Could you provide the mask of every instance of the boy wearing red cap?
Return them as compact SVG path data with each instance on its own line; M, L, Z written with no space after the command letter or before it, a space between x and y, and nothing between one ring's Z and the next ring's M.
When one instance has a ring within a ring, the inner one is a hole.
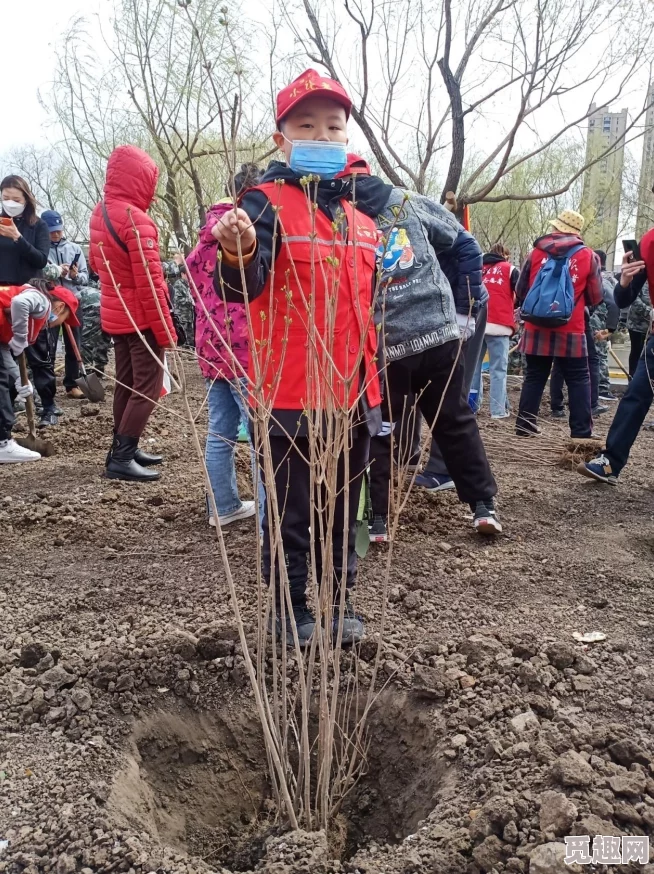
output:
M351 180L336 177L346 166L347 123L352 103L340 84L309 69L277 96L277 130L272 137L287 162L272 161L260 184L243 195L239 210L228 212L212 230L223 250L213 278L217 292L229 302L248 302L253 334L251 349L250 379L259 371L264 404L271 406L270 444L281 523L284 559L289 579L291 604L301 645L309 644L316 624L305 600L312 530L319 532L319 490L311 487L308 416L330 407L342 413L352 411L355 423L348 434L348 531L344 538L343 456L339 458L339 485L331 531L335 582L340 583L345 552L347 568L346 585L349 592L356 577L355 530L361 479L366 465L371 434L378 430L380 393L376 361L377 339L372 310L376 265L376 229L373 221L354 208L351 201ZM363 625L347 598L341 629L343 643L354 643L363 637ZM279 569L272 569L268 520L264 518L264 570L279 585ZM322 557L317 554L316 578L320 581ZM334 610L334 634L338 633L339 609ZM239 241L244 267L244 284L239 261ZM287 643L292 644L293 636L287 629Z

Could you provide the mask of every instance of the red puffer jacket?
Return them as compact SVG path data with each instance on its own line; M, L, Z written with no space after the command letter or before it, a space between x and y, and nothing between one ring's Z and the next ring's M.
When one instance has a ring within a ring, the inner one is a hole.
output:
M96 205L90 218L90 240L89 257L91 268L100 275L101 287L101 320L103 331L114 335L136 333L134 323L139 330L152 329L157 343L164 348L170 344L164 321L173 339L177 340L167 302L167 290L160 259L157 227L146 212L154 198L159 170L150 156L135 146L127 145L115 148L108 161L104 191L104 201L110 221L117 235L127 247L127 252L116 242L106 225L101 203ZM156 294L155 298L145 267L144 258L147 263ZM115 284L119 286L120 295L116 292Z

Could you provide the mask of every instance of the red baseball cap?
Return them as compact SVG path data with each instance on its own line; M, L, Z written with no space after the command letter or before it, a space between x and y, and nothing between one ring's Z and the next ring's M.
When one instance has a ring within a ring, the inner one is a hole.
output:
M366 160L360 156L354 153L347 153L346 159L347 161L345 169L341 173L337 174L337 178L348 176L355 174L372 176L372 171L370 166Z
M70 313L67 319L67 323L72 327L80 327L81 323L77 315L79 302L74 293L62 286L55 286L48 292L52 297L61 301L68 307Z
M344 107L348 119L352 108L352 101L340 83L333 79L321 76L318 72L312 69L308 69L289 85L280 91L277 96L277 110L276 119L277 123L281 122L287 115L305 99L319 94L330 99Z

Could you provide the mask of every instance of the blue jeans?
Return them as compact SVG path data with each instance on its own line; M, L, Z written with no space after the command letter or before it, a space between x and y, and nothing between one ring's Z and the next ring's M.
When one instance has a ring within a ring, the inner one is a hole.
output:
M243 420L249 435L248 416L244 398L247 394L247 378L237 380L207 380L209 425L205 454L205 459L219 516L230 514L241 507L242 502L238 492L234 459L234 452L240 424ZM265 503L265 494L260 476L258 478L260 519L262 519ZM257 475L256 456L250 439L252 461L253 483Z
M490 394L490 413L492 417L504 417L508 411L507 394L507 381L508 359L511 338L507 336L497 336L485 335L471 389L478 392L477 398L478 410L481 406L483 397L482 363L487 349L489 353Z
M633 377L619 404L607 437L605 454L609 459L613 472L617 476L627 463L630 451L651 406L653 395L650 374L654 377L654 336L647 343L644 355L640 357Z

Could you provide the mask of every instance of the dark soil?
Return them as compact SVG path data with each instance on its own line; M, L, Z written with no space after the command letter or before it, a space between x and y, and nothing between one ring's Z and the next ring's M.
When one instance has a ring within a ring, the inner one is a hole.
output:
M654 680L652 676L654 516L651 464L654 434L643 430L617 489L591 483L540 449L537 440L513 441L510 420L498 424L480 416L500 490L499 507L505 533L492 542L473 533L468 510L453 494L412 494L398 533L382 671L387 687L372 719L367 771L344 812L344 850L339 861L323 833L278 834L266 776L267 765L234 630L227 588L214 533L207 527L201 473L185 422L158 412L149 429L147 447L165 453L162 481L146 486L106 481L100 477L111 430L110 405L83 417L80 402L62 401L67 415L51 436L58 455L34 464L0 468L0 843L1 871L9 874L239 871L420 873L573 871L557 861L566 834L654 834ZM225 531L248 631L256 627L255 527L251 520ZM372 636L380 617L383 548L375 547L362 564L356 602ZM584 646L572 633L602 631L606 640ZM364 677L375 647L364 647L360 657ZM193 383L193 406L201 407L200 379ZM565 434L559 423L545 423L548 436ZM240 463L245 485L248 453L242 448ZM164 403L181 414L178 397ZM610 415L597 425L605 435Z

